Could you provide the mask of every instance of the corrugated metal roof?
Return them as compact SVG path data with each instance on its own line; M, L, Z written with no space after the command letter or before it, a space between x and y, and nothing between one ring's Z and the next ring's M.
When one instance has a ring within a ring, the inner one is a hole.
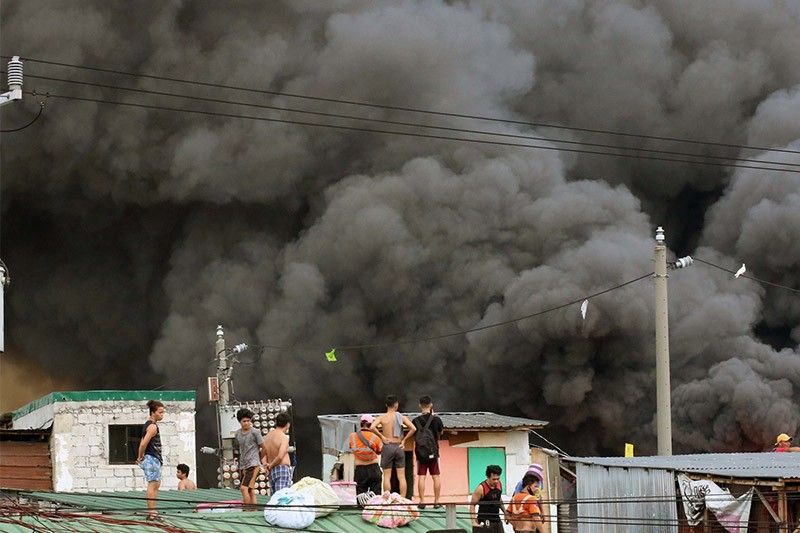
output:
M577 463L577 515L578 533L603 533L620 530L635 531L641 533L672 533L677 531L677 507L675 503L675 484L674 473L664 470L637 468L621 469L615 468L609 469L599 465Z
M164 523L190 531L215 532L219 531L232 532L261 531L286 531L282 529L267 527L262 512L192 513L198 503L215 502L238 499L239 492L231 489L201 489L197 491L159 491L158 508ZM65 505L90 510L117 511L122 514L115 513L103 515L123 520L128 519L143 520L143 515L133 515L137 511L144 511L144 493L140 491L118 493L28 493L31 499L59 502ZM25 517L23 522L45 529L64 530L84 532L101 530L115 533L119 531L163 532L163 529L141 524L122 526L98 522L97 518L83 517L70 517L66 519ZM315 531L349 533L377 533L383 529L364 521L358 508L343 508L326 517L318 518L309 528ZM425 533L431 530L446 528L444 510L429 509L422 512L420 519L403 528L408 533ZM469 531L471 528L463 510L457 526ZM20 526L3 524L3 531L31 531ZM259 497L259 504L266 504L266 498Z
M53 490L52 469L49 442L40 440L27 441L23 440L0 440L0 488L19 490Z
M91 511L134 511L143 509L145 505L145 491L123 491L121 492L64 493L44 492L30 492L25 495L32 499L49 501L65 506L79 508ZM158 506L160 510L171 510L175 511L188 510L193 511L198 504L241 499L241 491L232 489L199 489L194 491L161 490L158 495ZM259 496L258 502L265 505L269 499L263 496Z
M572 462L610 467L663 469L682 472L713 475L723 477L779 479L800 479L800 454L788 453L763 452L759 453L698 454L667 456L647 456L626 458L622 457L572 457L564 459Z
M286 533L287 529L267 526L262 512L233 512L231 513L196 513L162 514L161 524L157 526L148 525L144 520L144 515L114 515L112 519L125 522L117 525L104 520L107 516L51 518L24 516L13 518L27 525L7 523L0 517L3 532L14 533L29 533L32 531L67 531L80 533L87 532L96 533L100 531L107 533L164 533L163 525L173 526L187 532L208 533L220 532L231 533L248 533L253 531L276 532ZM339 511L326 517L317 518L308 529L317 532L344 533L379 533L387 530L364 521L356 512ZM426 510L419 519L402 528L402 532L415 533L427 533L432 530L445 529L445 520L443 511ZM457 527L471 532L470 522L465 518L459 518Z
M92 390L90 391L70 391L54 392L33 401L12 412L12 418L15 420L42 407L58 402L111 401L138 401L145 402L151 399L167 402L173 401L195 401L196 397L195 391L142 390Z
M436 412L435 414L441 418L446 429L451 430L504 430L537 429L548 425L547 421L502 415L489 412ZM350 422L358 426L361 414L334 414L317 416L319 420L342 420ZM420 413L405 413L412 419Z

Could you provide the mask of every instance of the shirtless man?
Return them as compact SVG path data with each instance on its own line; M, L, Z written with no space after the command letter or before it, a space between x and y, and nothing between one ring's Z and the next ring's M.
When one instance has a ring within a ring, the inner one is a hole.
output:
M275 418L276 427L269 432L265 440L267 453L266 459L267 463L265 467L269 475L270 486L272 494L282 489L289 488L292 484L292 468L288 451L289 445L289 438L288 434L291 424L289 415L285 413L281 413Z
M179 479L178 490L185 490L190 491L197 490L196 484L189 478L190 467L187 465L182 463L177 465L176 473L176 477Z
M390 395L386 397L386 412L373 421L371 429L380 437L384 444L381 454L381 468L383 472L383 483L384 491L389 491L391 487L391 480L392 470L396 468L399 482L400 494L405 497L407 490L407 484L405 474L405 456L404 447L407 441L412 437L416 430L412 422L404 415L398 412L399 402L397 396ZM403 436L404 426L409 431Z

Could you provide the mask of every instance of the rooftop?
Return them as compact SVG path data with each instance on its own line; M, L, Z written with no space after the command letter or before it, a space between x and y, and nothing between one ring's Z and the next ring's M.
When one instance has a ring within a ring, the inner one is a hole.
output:
M565 460L578 463L608 467L661 469L681 472L710 475L722 477L778 479L800 479L800 454L788 453L764 452L760 453L716 453L666 456L618 457L570 457Z
M63 512L21 517L25 524L49 530L84 532L95 532L99 530L110 532L124 531L159 532L163 533L165 525L192 531L214 532L281 531L285 530L267 526L264 520L263 511L222 513L195 513L196 504L240 500L240 491L231 489L202 489L195 491L160 491L158 505L163 521L157 525L148 525L143 514L145 493L141 491L106 493L62 493L36 492L23 494L32 500L52 502L86 511L101 511L106 514L78 515ZM319 532L378 533L384 530L363 520L358 509L345 507L326 517L318 518L308 529ZM420 533L445 528L445 510L426 509L420 518L402 529L405 533ZM6 524L4 531L30 531L29 527ZM461 517L457 526L470 531L469 521ZM261 506L267 503L267 498L259 497L258 502Z
M33 401L12 412L12 419L16 420L23 416L46 406L59 402L121 401L131 401L144 402L153 399L165 402L188 401L195 401L195 391L138 390L93 390L91 391L72 391L54 392Z
M446 430L459 430L470 431L493 430L503 431L512 430L540 429L547 425L547 421L502 415L489 412L438 412L434 413L441 418ZM351 422L354 426L358 426L362 414L335 414L317 416L320 421L337 421ZM412 419L420 413L405 413Z

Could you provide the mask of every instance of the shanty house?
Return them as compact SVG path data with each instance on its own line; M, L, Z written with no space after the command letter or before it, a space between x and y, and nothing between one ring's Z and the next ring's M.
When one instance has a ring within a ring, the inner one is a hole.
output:
M633 457L576 457L563 459L564 471L574 473L576 485L576 504L569 510L571 530L580 533L606 533L632 530L650 533L688 533L694 531L734 531L729 523L725 529L711 508L720 502L721 495L715 495L716 501L702 500L710 482L728 491L732 499L746 500L744 521L748 523L740 532L766 533L774 531L795 532L800 524L800 504L794 496L800 489L800 454L766 452L760 453L698 454L688 455ZM694 529L688 523L685 508L693 503L698 504L701 523ZM701 491L691 490L692 485L701 485Z
M531 462L532 454L529 439L531 432L545 427L549 423L545 421L501 415L489 412L445 412L436 414L442 419L445 429L439 444L442 487L442 501L464 502L479 483L485 479L485 467L496 463L503 468L502 483L507 492L522 478ZM323 479L338 460L345 464L344 480L352 480L353 462L348 446L349 435L359 427L360 415L352 414L318 415L322 432ZM412 472L405 477L413 479L413 471L408 463L406 468ZM432 496L432 485L426 489L426 495ZM412 420L417 414L408 414Z
M87 492L144 489L145 482L141 471L136 463L142 425L149 415L146 402L151 399L162 401L166 408L165 418L159 425L163 448L162 489L177 489L176 466L183 462L191 467L190 477L195 478L195 391L96 390L91 391L54 392L13 411L11 428L0 431L0 457L4 461L0 476L0 486L5 489L51 489L57 492Z

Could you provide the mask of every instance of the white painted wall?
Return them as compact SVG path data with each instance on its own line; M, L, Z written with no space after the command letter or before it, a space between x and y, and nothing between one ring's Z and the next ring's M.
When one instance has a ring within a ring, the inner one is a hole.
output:
M506 486L503 490L510 496L515 485L525 474L530 463L530 450L527 431L522 431L496 432L480 432L477 440L453 446L464 448L479 447L497 447L505 449L507 463L503 466L506 477Z
M148 409L141 401L88 401L83 402L56 402L28 414L13 422L15 427L22 427L30 421L36 421L51 413L53 422L51 445L54 490L58 492L81 492L143 490L146 485L142 471L137 465L109 465L108 425L143 424L149 416ZM159 423L163 452L162 480L161 489L177 489L176 466L183 462L191 467L190 477L196 481L195 438L195 406L193 401L166 402L167 411L163 421Z

